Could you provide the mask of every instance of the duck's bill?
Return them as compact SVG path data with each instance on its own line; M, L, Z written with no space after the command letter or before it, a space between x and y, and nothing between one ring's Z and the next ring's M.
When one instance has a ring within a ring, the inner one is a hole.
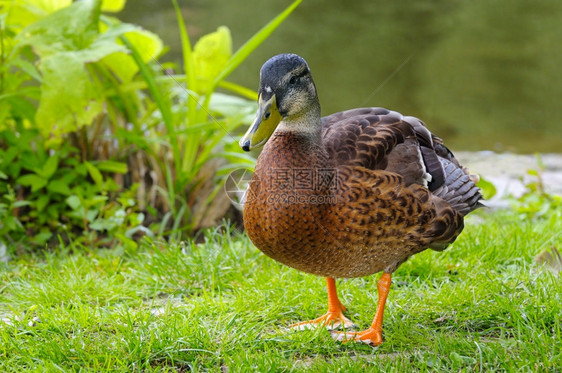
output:
M277 107L275 94L269 100L264 101L261 96L258 102L258 110L256 118L246 133L239 142L240 147L246 152L264 145L271 136L282 118Z

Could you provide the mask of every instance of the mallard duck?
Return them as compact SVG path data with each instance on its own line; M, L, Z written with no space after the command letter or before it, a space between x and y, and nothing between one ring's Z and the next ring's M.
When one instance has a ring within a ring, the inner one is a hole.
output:
M248 151L264 146L259 156L247 193L243 214L244 226L249 237L258 249L276 261L305 272L326 277L328 293L328 313L316 319L292 325L297 328L319 325L347 328L344 332L334 334L334 339L346 341L354 340L376 345L382 343L382 326L384 307L391 284L391 274L411 256L427 249L444 250L463 231L463 217L481 205L482 196L476 184L478 178L460 165L441 139L432 134L421 120L382 108L357 108L322 117L317 91L307 62L296 54L281 54L270 59L261 67L257 117L239 143L242 149ZM370 327L362 332L348 332L353 323L344 316L345 307L337 296L335 279L366 276L383 271L377 284L379 298L374 319Z

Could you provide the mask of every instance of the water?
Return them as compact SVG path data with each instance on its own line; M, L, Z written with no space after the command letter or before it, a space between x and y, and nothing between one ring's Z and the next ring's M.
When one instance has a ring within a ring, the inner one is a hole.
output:
M324 114L360 106L382 106L420 118L453 149L529 152L562 152L562 16L562 2L557 0L458 0L340 1L305 0L285 22L229 79L253 89L258 86L258 71L265 60L278 53L294 52L307 59L316 82ZM234 48L238 47L256 31L288 5L291 1L221 0L179 0L192 40L225 24L232 30ZM171 49L164 59L180 61L179 35L171 3L166 0L130 0L120 18L141 25L159 34Z

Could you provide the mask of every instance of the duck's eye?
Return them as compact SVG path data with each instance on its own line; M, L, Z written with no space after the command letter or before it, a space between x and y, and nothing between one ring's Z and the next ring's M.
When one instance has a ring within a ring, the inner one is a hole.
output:
M292 76L289 81L290 84L295 84L297 80L297 77L296 76Z

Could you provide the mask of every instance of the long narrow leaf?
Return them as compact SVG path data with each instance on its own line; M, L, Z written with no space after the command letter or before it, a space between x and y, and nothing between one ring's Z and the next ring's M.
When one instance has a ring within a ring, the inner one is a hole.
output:
M296 0L280 14L272 20L255 34L234 53L228 61L225 67L217 77L214 82L213 87L210 92L214 91L214 88L233 71L260 45L265 41L274 30L278 28L281 23L285 20L302 1L303 0Z
M178 144L171 108L172 106L167 96L163 95L152 71L148 65L143 61L142 57L136 48L128 40L124 35L118 37L129 50L133 59L139 68L139 72L145 81L148 89L161 114L166 130L173 156L175 170L180 170L180 148ZM173 209L173 202L175 198L175 194L172 179L171 170L166 166L166 177L169 190L172 198L169 202L172 202L170 207ZM105 23L111 21L104 19Z
M174 132L173 118L171 110L171 103L167 101L161 91L151 70L146 63L144 63L140 54L132 44L123 35L119 38L128 48L139 69L140 74L147 83L147 87L150 92L160 111L167 130L171 138L173 138Z
M40 92L40 91L39 87L27 87L25 88L20 88L15 92L11 92L0 95L0 100L8 99L8 98L20 96L23 98L29 97L31 95L35 95L39 96Z
M197 108L198 98L193 96L193 92L197 92L197 81L194 70L194 64L192 51L189 36L179 7L176 0L172 0L174 7L180 32L184 67L184 71L186 78L186 89L188 94L187 103L188 107L187 118L187 127L194 125L199 122L198 120L199 114ZM186 139L183 154L181 168L177 168L176 172L184 172L191 169L197 155L198 147L198 140L196 136L188 136Z
M250 154L249 153L233 152L218 152L220 153L213 154L210 158L219 157L227 159L242 160L246 161L251 164L255 164L256 160L256 158Z
M197 92L197 80L194 71L194 66L191 45L188 33L179 7L176 0L172 0L174 7L180 32L181 41L183 58L183 65L187 89L193 92ZM188 109L191 114L196 112L197 99L189 95L188 100Z
M230 173L235 170L240 169L244 169L253 172L255 164L252 164L244 162L240 162L236 163L230 163L223 166L217 169L216 174L217 177L222 177L229 174Z
M254 101L257 101L258 97L256 91L249 89L245 87L232 82L225 81L221 81L218 85L219 87L223 88Z

